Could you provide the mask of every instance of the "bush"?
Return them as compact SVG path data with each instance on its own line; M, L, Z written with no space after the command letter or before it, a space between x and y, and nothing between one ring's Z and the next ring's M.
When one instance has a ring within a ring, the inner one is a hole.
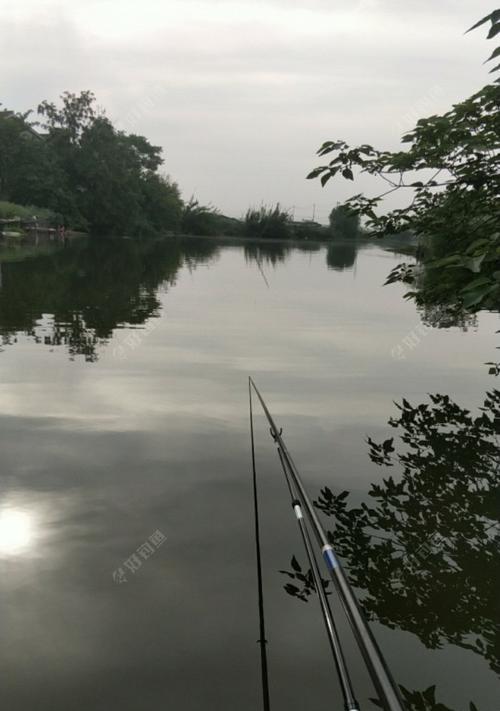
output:
M288 239L293 238L293 231L291 218L289 213L281 210L280 206L278 203L275 208L262 207L258 210L256 209L249 209L245 217L244 232L245 236L274 239Z
M330 238L330 232L328 228L314 221L308 220L304 220L300 222L294 222L293 225L294 237L298 240L314 240L318 241L325 240Z
M183 233L186 234L201 236L215 236L218 232L218 225L220 216L218 212L210 206L201 205L193 196L189 202L184 205L181 221L181 228Z
M57 222L57 215L52 211L34 206L25 206L6 201L0 201L0 219L12 219L18 217L23 220L28 220L36 216L39 220L43 220L47 221L51 224Z

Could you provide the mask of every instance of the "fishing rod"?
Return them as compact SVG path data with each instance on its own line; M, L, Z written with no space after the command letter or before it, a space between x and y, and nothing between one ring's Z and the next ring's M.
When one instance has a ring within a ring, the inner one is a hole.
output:
M312 574L315 586L317 590L324 622L343 694L346 711L359 711L359 707L355 698L340 642L328 600L323 585L321 576L302 511L301 505L294 490L294 485L287 471L287 466L280 448L278 452L290 494L293 509L296 516ZM264 711L270 711L270 696L269 689L264 609L260 541L260 534L254 432L252 390L249 381L249 400L251 447L256 550L260 639L258 640L261 650L261 666L263 701Z
M375 688L384 707L385 711L404 711L404 706L400 694L374 637L364 617L354 593L349 583L334 549L329 540L302 482L300 475L292 458L282 438L282 431L277 426L252 378L249 378L249 383L257 395L270 426L271 435L281 452L303 508L306 512L314 532L330 575L340 598Z
M257 576L259 621L259 642L261 657L261 676L264 711L270 711L270 697L268 673L267 652L266 647L267 643L265 627L264 602L263 593L262 568L260 542L260 532L257 483L253 418L252 393L251 385L249 380L249 397L251 448L254 512L255 541L256 545Z
M296 517L308 560L312 576L319 600L325 626L341 687L346 711L359 711L359 706L355 698L350 677L342 650L334 619L324 588L323 583L306 524L302 511L300 500L297 498L293 482L287 470L287 464L280 448L278 446L278 452L291 498L292 507Z

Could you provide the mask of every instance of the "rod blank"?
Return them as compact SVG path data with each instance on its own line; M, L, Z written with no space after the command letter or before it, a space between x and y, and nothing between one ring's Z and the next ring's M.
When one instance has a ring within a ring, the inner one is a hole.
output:
M281 451L299 498L307 514L319 545L329 572L342 603L375 688L384 707L385 711L405 711L401 696L375 639L363 615L356 597L346 577L341 564L336 555L302 482L300 475L284 442L282 436L259 391L252 378L248 378L250 383L257 395L270 426L272 437Z
M321 575L302 510L300 501L296 498L293 483L287 470L287 464L280 448L277 449L290 493L292 506L296 516L315 586L317 591L324 622L342 691L346 711L359 711L359 706L355 698L350 677L342 650L334 619L323 585Z

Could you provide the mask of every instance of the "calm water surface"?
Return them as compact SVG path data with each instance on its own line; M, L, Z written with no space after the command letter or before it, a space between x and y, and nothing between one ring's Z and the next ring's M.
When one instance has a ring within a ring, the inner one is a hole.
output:
M386 422L398 413L393 401L429 402L428 393L445 393L476 416L495 380L483 363L495 359L497 318L485 313L466 328L417 329L422 321L413 304L403 300L401 288L380 286L399 257L376 246L297 249L191 240L175 244L81 243L35 250L28 258L0 252L1 413L0 596L2 606L1 707L10 711L152 711L157 709L247 711L261 708L248 425L247 376L253 375L278 422L313 497L326 485L336 494L348 489L355 504L368 499L370 485L401 477L402 467L380 468L370 461L367 435L378 442L398 434ZM372 566L366 584L374 601L371 624L395 676L422 710L468 711L472 700L480 711L497 711L499 654L493 631L497 622L498 548L484 561L479 554L445 555L432 568L433 552L419 562L422 580L391 597L394 584ZM304 557L267 426L259 412L256 420L257 462L261 483L264 568L273 710L290 711L343 708L315 598L306 604L284 592L291 556ZM340 623L356 690L364 709L375 709L373 691L346 624ZM426 511L437 510L445 528L458 526L469 495L463 491L445 505L431 489L419 503L425 525ZM477 522L488 521L490 541L495 541L498 506L488 502L473 512ZM482 444L464 441L466 451Z

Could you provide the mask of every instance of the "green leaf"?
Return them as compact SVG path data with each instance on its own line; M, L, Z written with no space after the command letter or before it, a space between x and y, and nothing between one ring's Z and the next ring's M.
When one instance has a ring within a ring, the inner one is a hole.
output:
M484 287L476 290L468 292L463 298L463 305L468 308L479 305L489 293L490 293L497 287L493 286Z
M486 39L490 39L497 35L500 31L500 22L495 23L497 24L492 24L492 25Z
M351 169L349 168L345 168L342 172L343 177L350 180L354 180L354 177Z
M450 256L430 262L427 266L432 268L436 268L445 267L451 265L456 265L461 264L462 260L459 254L455 254Z
M342 141L333 142L328 140L327 142L323 143L321 147L318 149L317 154L322 156L335 150L341 149L341 148L345 147L345 143Z
M330 173L325 173L321 178L321 184L323 188L332 176L332 174Z
M486 246L490 244L490 239L484 238L480 238L475 240L467 247L466 251L467 255L472 253L479 247Z
M481 265L485 258L486 254L484 253L478 256L463 260L463 266L471 271L475 273L479 273L480 271Z
M466 31L469 32L475 29L489 21L493 24L500 20L500 10L496 10L484 17Z
M466 287L464 287L463 291L467 291L476 289L478 287L487 285L491 285L491 281L489 277L483 276L485 277L480 277L468 283Z
M493 52L491 55L485 62L486 63L490 61L498 56L500 56L500 47L497 47Z
M435 684L424 691L422 694L423 699L428 703L434 705L435 703L435 691L436 687Z
M319 167L310 172L307 176L306 179L313 179L319 176L325 169L324 167Z

